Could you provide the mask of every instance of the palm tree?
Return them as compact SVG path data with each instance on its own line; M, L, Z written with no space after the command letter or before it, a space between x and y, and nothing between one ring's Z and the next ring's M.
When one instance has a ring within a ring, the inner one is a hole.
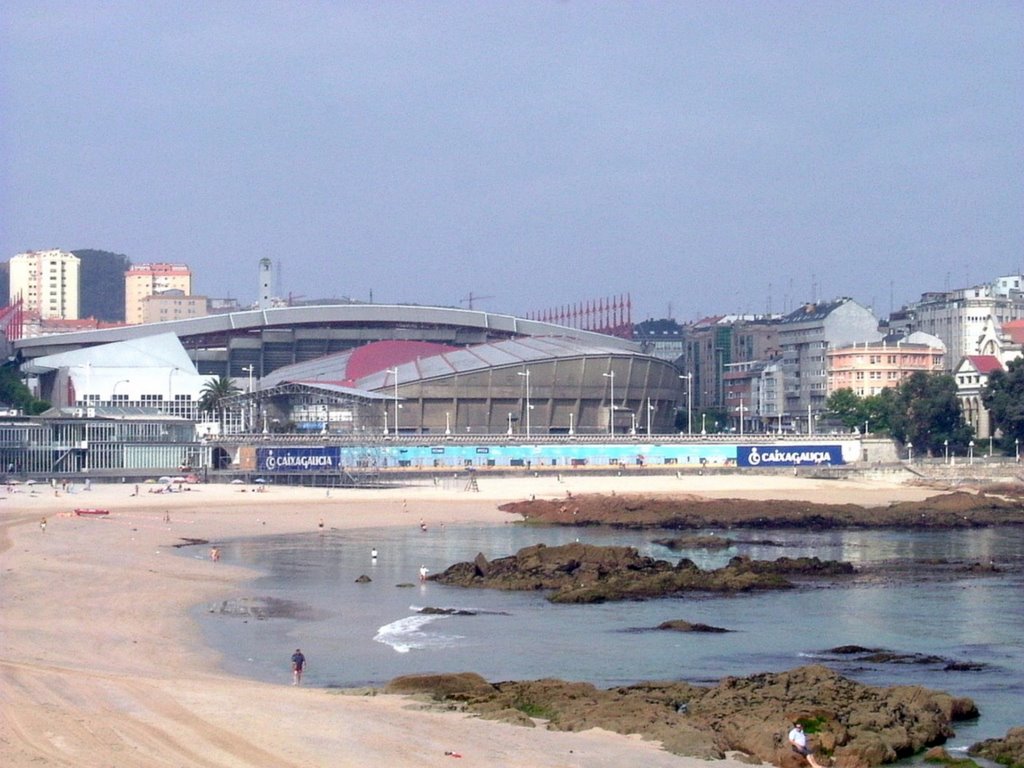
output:
M224 399L240 392L240 388L235 385L231 378L222 375L218 377L208 380L201 390L199 404L200 410L208 413L212 413L219 410Z

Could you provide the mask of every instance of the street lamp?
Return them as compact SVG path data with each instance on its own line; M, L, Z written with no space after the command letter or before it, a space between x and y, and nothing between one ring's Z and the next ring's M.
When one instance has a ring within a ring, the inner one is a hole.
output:
M113 403L116 398L117 388L119 384L124 383L130 383L130 379L124 379L118 381L113 384L111 395L111 402Z
M395 436L399 436L399 423L398 414L399 410L398 393L398 368L396 364L396 367L387 369L388 373L393 374L394 378L394 406L393 429Z
M531 429L530 412L531 408L530 399L530 371L527 367L524 371L518 372L517 375L525 377L525 434L529 438Z
M739 416L739 435L743 437L744 431L744 414L748 409L743 403L743 398L741 394L740 399L740 404L737 409Z
M1015 462L1018 463L1020 462L1020 452L1019 448L1020 442L1019 438L1015 438Z
M944 446L945 463L949 464L949 440L945 438L943 442Z
M571 411L569 414L569 423L568 432L569 436L574 435L574 427L573 425L574 415Z
M253 388L253 378L254 366L251 364L242 368L243 371L248 373L248 387L247 392L252 394Z
M609 434L614 434L614 412L615 408L614 399L614 381L615 373L614 369L601 375L610 379L609 415Z
M974 448L975 444L973 440L970 440L968 444L969 454L969 464L973 464Z
M446 420L445 435L451 435L450 422L450 412L445 412Z
M651 435L651 425L652 413L655 409L655 406L652 405L650 396L648 399L646 412L647 420L647 434L649 438Z
M702 412L701 417L701 436L706 435L706 413Z
M908 462L912 462L913 456L913 443L908 441L907 445L908 457Z
M687 434L692 436L692 384L693 374L691 373L679 375L679 379L687 379Z
M507 435L512 436L512 416L513 416L512 412L508 412L508 420Z
M988 455L991 460L993 453L993 436L994 435L990 434Z
M637 420L636 413L631 411L630 413L631 419L631 423L630 434L635 436L636 432L636 426Z

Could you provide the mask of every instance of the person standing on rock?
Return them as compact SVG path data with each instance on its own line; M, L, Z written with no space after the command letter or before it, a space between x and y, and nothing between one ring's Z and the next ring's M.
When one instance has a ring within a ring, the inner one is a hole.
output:
M807 738L801 723L795 722L788 735L788 739L794 751L806 759L811 768L824 768L815 759L812 752L808 747Z

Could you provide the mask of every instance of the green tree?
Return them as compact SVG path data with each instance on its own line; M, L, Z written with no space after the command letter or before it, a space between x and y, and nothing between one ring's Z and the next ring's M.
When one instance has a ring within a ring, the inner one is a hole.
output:
M945 442L959 450L965 449L973 431L964 421L955 380L951 375L915 372L897 387L893 396L889 415L891 435L905 444L912 443L918 451L938 452L943 450Z
M236 386L230 378L223 375L206 381L200 393L199 407L201 411L212 413L220 409L224 399L240 392L240 388Z
M859 396L850 388L845 388L834 391L828 398L826 404L828 415L837 419L848 429L862 428L865 420L865 408L864 399Z
M25 384L16 366L8 364L0 367L0 402L21 410L28 415L36 415L50 408L50 403L36 398Z
M79 317L94 317L100 320L115 322L125 322L125 272L132 267L129 258L125 255L101 250L85 249L77 249L72 252L80 259L80 296Z
M1003 439L1010 442L1017 440L1024 440L1024 359L1019 358L1009 362L1006 371L998 370L989 375L988 382L981 392L982 403L990 413L994 428L1002 431Z

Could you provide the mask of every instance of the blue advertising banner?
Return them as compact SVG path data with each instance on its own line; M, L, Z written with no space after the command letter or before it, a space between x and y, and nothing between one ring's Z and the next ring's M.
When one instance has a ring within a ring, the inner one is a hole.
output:
M257 449L256 463L258 472L291 472L332 471L337 470L341 467L340 456L340 451L338 447L326 446L322 447L264 448Z
M758 467L844 464L841 445L799 445L747 446L739 445L737 449L737 464L742 467Z

